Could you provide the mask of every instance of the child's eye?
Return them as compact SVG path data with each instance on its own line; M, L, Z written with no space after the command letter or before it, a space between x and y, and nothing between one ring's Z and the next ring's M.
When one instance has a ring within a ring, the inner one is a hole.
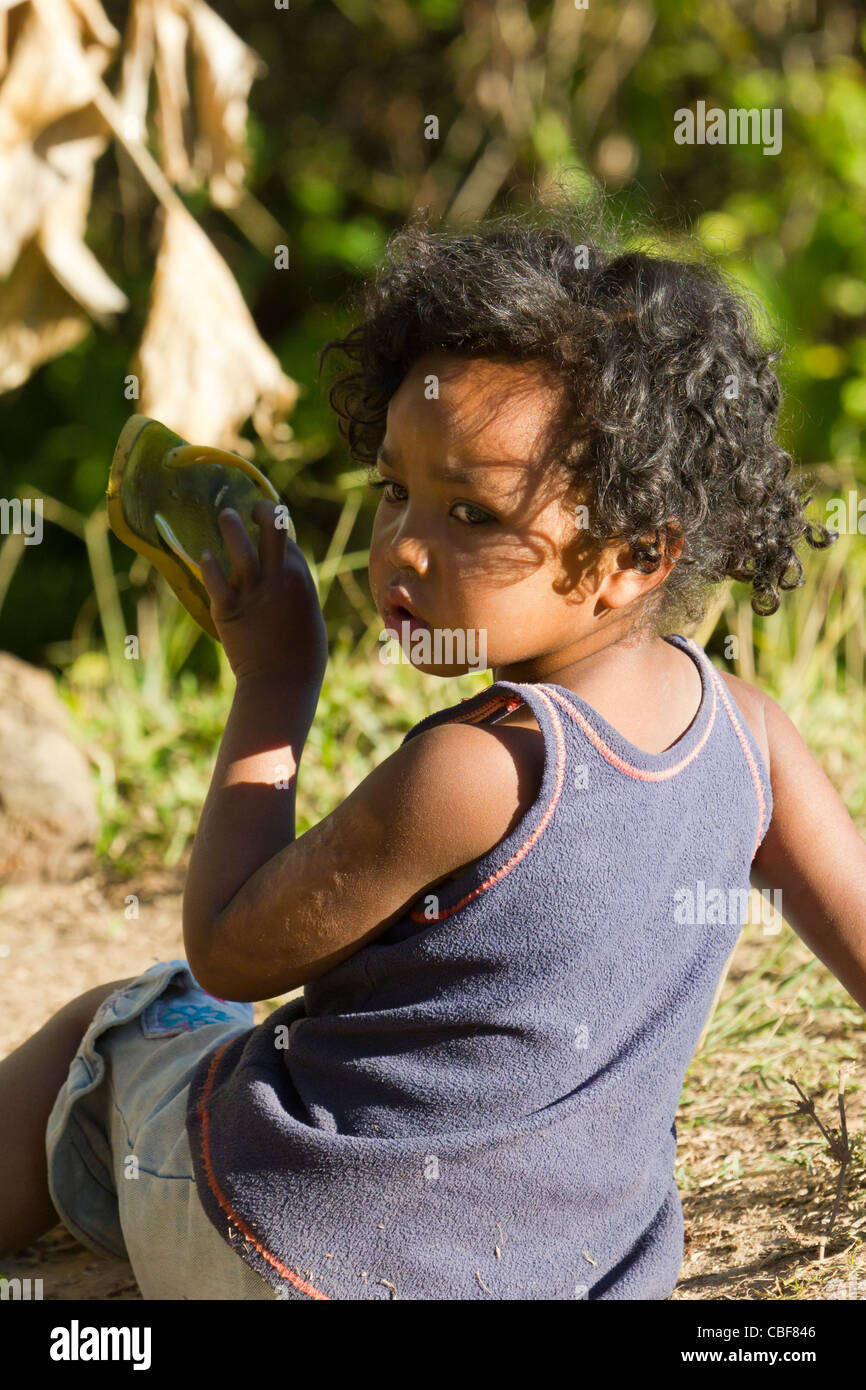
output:
M484 524L492 519L489 515L480 508L472 504L464 503L456 503L457 506L463 507L476 514L476 519L471 521L467 524L476 525Z
M484 510L472 504L462 502L454 505L466 508L469 512L475 514L475 519L466 523L470 525L478 525L486 523L492 519ZM368 476L367 481L371 488L379 490L390 486L404 489L403 485L392 480L374 476ZM405 499L385 495L385 501L392 502L400 501Z
M401 485L390 479L371 477L368 480L368 484L371 488L378 489L382 489L391 486L400 487ZM395 499L386 496L385 500L390 501Z

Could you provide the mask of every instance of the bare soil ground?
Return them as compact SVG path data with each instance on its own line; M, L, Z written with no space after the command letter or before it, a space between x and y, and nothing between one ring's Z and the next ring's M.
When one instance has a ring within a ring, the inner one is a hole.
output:
M848 1181L823 1259L819 1259L820 1239L832 1208L838 1171L817 1129L802 1116L770 1122L779 1109L780 1092L747 1095L739 1083L765 1041L739 1042L698 1059L690 1069L689 1101L678 1117L678 1181L681 1174L687 1246L675 1300L720 1300L866 1298L866 1215L861 1174ZM6 888L0 901L0 980L4 1002L0 1025L0 1057L15 1048L70 998L102 982L139 973L156 961L182 956L181 901L184 869L152 872L134 886L139 899L139 918L126 919L123 900L131 890L128 882L112 883L99 871L71 884L29 883ZM59 1225L33 1245L0 1264L0 1275L42 1279L44 1299L132 1300L141 1298L129 1263L93 1254ZM733 959L727 990L757 965L761 944L744 934ZM847 1108L849 1131L862 1133L864 1126L863 1090L853 1088ZM849 1055L858 1059L861 1083L866 1052L861 1036L853 1042L843 1034ZM832 1097L823 1096L818 1111L833 1124ZM268 1016L268 1004L255 1005L257 1022ZM792 1111L797 1098L792 1089L782 1097Z

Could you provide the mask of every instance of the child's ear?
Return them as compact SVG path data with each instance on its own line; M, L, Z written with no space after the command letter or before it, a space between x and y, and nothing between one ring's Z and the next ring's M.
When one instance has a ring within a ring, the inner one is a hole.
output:
M642 596L646 596L663 582L682 553L683 539L681 535L669 533L667 537L663 534L659 537L660 563L654 571L646 573L637 568L633 551L630 546L621 547L615 555L613 568L604 576L599 592L599 597L603 605L611 608L624 607ZM676 532L675 523L669 523L670 531Z

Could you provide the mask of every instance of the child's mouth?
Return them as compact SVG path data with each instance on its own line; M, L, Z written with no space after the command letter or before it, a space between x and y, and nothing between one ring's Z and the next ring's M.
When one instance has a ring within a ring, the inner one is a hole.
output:
M429 625L409 612L406 608L399 605L389 605L386 610L385 619L386 627L402 632L404 623L409 624L409 632L429 630Z

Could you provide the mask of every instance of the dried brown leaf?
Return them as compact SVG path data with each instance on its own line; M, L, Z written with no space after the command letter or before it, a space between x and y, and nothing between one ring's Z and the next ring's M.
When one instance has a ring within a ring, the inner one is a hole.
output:
M152 290L147 324L133 367L140 379L139 412L158 418L190 441L210 443L249 455L250 449L238 430L250 415L267 445L274 427L293 408L298 392L297 384L284 374L277 358L260 336L231 271L203 231L185 209L172 207L167 211Z
M41 363L69 350L84 337L90 326L88 317L50 272L40 249L31 241L23 250L12 276L0 290L0 391L8 391L20 386Z
M218 14L201 0L190 0L189 10L196 57L195 95L198 135L194 165L200 176L209 180L209 191L214 201L223 208L235 205L240 198L249 156L246 134L248 109L247 100L252 81L266 69L257 53L238 37Z
M267 69L261 59L204 0L134 0L127 25L118 104L125 115L125 131L129 139L145 139L150 75L155 70L157 87L156 119L162 137L161 163L168 180L187 189L207 180L212 200L222 207L234 206L240 199L249 156L246 134L248 94L254 78ZM194 58L193 97L186 80L187 51L191 46Z
M57 196L49 201L44 211L39 234L39 243L46 261L59 283L97 320L124 310L130 306L127 297L110 278L85 243L83 237L90 202L92 173L80 180L66 182Z
M161 136L161 163L167 178L173 183L185 188L193 187L194 181L187 145L185 130L190 104L186 75L186 49L189 31L183 0L177 6L170 0L152 0L155 42L154 68L158 94L157 118Z
M125 138L142 141L146 138L150 79L153 68L155 52L154 19L152 0L132 0L125 30L120 82L117 103L123 115Z
M32 0L27 8L26 19L17 37L0 94L0 147L11 148L17 140L34 137L53 121L91 101L95 80L111 59L111 50L100 43L86 43L77 13L66 0Z
M135 163L167 208L147 325L139 351L142 397L139 409L170 422L190 439L201 438L249 452L237 429L250 415L261 436L281 449L290 433L284 422L298 392L258 333L230 270L162 178L145 148L151 73L155 74L163 169L169 181L187 187L206 177L214 200L231 207L240 197L247 160L246 127L248 88L263 66L260 59L203 0L133 0L126 29L120 96L116 104L100 80L120 37L97 0L27 0L14 6L14 23L5 24L9 0L0 4L0 147L0 276L8 276L1 300L0 391L22 383L38 363L78 342L88 326L82 310L99 320L128 306L126 299L84 243L95 162L105 149L108 134L140 143ZM195 156L191 157L192 109L186 74L187 50L192 45L195 57Z
M17 16L11 53L0 93L0 204L5 212L0 222L0 275L8 278L2 292L1 391L20 385L38 364L75 344L87 330L88 322L81 309L99 317L127 308L127 299L108 277L83 240L92 191L93 165L107 144L105 124L90 102L118 35L95 0L34 0Z
M44 208L57 186L57 176L35 153L31 144L27 141L8 151L0 150L0 206L4 210L0 221L0 278L4 278L10 273L18 258L23 245L38 232Z
M117 45L120 39L119 33L110 22L98 0L69 0L72 9L76 11L82 23L89 31L94 41L109 50L113 50Z

